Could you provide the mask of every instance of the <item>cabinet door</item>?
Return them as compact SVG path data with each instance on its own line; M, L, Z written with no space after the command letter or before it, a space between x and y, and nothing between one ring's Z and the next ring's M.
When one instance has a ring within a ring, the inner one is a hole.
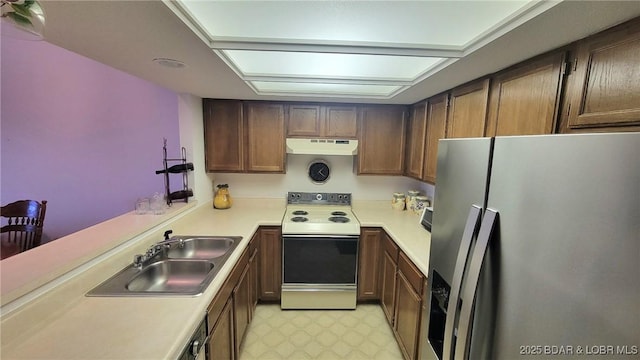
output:
M422 303L420 294L416 293L404 273L400 270L397 277L397 302L395 316L395 322L394 326L399 342L400 348L404 355L405 359L415 359L418 347L418 335L420 332L420 327L421 307Z
M285 170L285 146L284 117L284 105L280 104L264 103L246 103L247 119L247 171L252 172L270 172L283 173Z
M382 267L381 302L382 308L390 324L393 325L395 300L395 289L397 264L393 260L390 254L387 251L383 252Z
M355 139L357 136L357 110L355 106L338 106L333 105L325 107L325 125L326 127L324 132L327 137L336 138L351 138Z
M382 277L381 286L381 303L383 311L389 323L393 328L395 310L396 288L396 279L398 255L399 250L391 238L382 230L381 241L381 246L382 265L380 277Z
M207 359L212 360L232 360L235 351L233 330L232 299L229 298L218 318L216 319L209 318L208 321L216 323L211 330L209 340L206 347Z
M359 242L358 277L358 300L380 300L379 287L379 275L380 243L381 229L377 228L363 228Z
M288 105L287 126L287 136L292 137L318 137L321 133L321 107L316 105L294 104Z
M253 319L254 312L258 302L259 292L259 264L258 247L257 247L259 240L255 235L251 242L252 249L251 254L249 261L250 300L249 322Z
M638 61L640 57L640 21L635 21L618 28L579 42L574 67L575 71L571 76L571 87L568 95L571 99L568 120L568 128L573 129L595 127L635 126L637 130L640 125L640 65Z
M240 347L250 320L250 287L249 266L247 265L244 270L236 287L233 293L234 322L235 338L234 337L235 345L235 354L238 355Z
M405 114L404 107L398 106L373 106L360 108L359 131L359 147L357 159L358 174L397 175L403 175L403 165L405 141Z
M436 173L438 144L439 140L446 138L446 126L448 107L448 94L443 94L430 98L428 101L426 141L423 180L435 185L436 177Z
M452 90L451 95L447 124L447 138L459 138L480 137L484 136L487 113L487 109L489 85L489 79L484 79Z
M270 301L280 301L280 294L282 278L282 262L281 231L279 227L260 228L260 242L259 246L260 256L260 299Z
M492 80L488 122L486 136L524 135L535 135L550 134L554 132L560 101L560 90L563 82L562 67L565 61L565 52L551 54L495 76Z
M244 170L244 133L243 110L241 101L203 99L204 114L205 158L207 171L219 171L240 172Z
M418 179L421 179L423 175L423 166L425 151L426 120L427 122L426 103L421 103L413 106L409 119L407 129L407 142L405 158L406 170L404 175Z

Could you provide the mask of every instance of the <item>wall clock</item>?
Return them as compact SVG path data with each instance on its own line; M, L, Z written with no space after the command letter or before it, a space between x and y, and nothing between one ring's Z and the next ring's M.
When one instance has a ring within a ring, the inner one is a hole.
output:
M308 175L312 182L319 184L323 184L329 179L330 173L330 169L329 165L326 161L322 160L315 160L310 163L308 170Z

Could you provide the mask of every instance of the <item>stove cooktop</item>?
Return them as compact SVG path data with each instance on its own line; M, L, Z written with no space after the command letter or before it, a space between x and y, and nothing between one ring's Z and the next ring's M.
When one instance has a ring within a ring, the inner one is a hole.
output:
M288 205L282 221L282 234L289 234L312 235L359 235L360 231L360 225L357 219L351 210L351 194L341 193L301 193L297 192L288 194Z

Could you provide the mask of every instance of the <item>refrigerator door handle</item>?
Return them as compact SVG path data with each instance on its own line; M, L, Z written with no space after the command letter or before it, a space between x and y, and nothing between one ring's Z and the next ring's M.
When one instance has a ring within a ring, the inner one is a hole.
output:
M472 205L469 211L456 261L450 294L448 301L443 346L443 359L453 359L453 343L455 328L458 312L457 313L464 271L467 263L472 241L477 231L481 218L482 208L477 205Z
M467 300L462 304L458 329L458 336L455 348L456 359L468 359L469 349L470 351L471 330L473 318L473 312L479 279L487 248L492 237L493 233L498 217L498 212L492 209L487 208L485 212L479 232L475 248L471 258L467 277L467 281L463 290L463 298Z

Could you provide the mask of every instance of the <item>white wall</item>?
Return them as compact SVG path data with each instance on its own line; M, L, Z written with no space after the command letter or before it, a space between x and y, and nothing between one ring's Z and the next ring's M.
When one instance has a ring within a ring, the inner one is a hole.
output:
M433 198L434 186L409 178L401 176L356 176L353 167L355 156L329 156L295 155L288 154L287 159L287 174L234 174L230 173L210 174L211 179L217 184L225 183L229 184L231 195L237 197L285 198L288 191L315 192L352 192L354 200L391 200L393 192L404 192L415 189L419 190ZM330 179L323 185L312 184L307 175L307 167L311 161L319 158L323 159L329 163L331 167Z
M194 195L193 199L197 200L200 203L210 202L213 198L213 189L211 180L207 174L205 164L204 132L202 104L202 99L196 96L189 94L178 94L178 108L180 139L181 146L185 147L188 161L194 162L194 171L188 173L189 187L193 189Z

